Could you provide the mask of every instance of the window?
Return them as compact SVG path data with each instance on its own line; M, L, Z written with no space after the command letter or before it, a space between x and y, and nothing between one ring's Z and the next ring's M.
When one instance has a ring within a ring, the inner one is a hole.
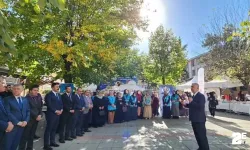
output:
M192 70L192 76L195 76L195 70Z
M193 68L194 64L194 60L195 59L191 60L191 65Z

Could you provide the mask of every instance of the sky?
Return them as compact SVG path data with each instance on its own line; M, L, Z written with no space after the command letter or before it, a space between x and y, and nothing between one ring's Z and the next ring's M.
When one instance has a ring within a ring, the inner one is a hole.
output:
M213 19L219 19L223 24L224 20L219 18L217 14L222 14L226 12L230 13L235 12L239 13L242 17L241 18L247 19L248 11L250 8L250 0L144 0L144 4L141 10L141 16L149 19L149 23L148 32L138 31L138 34L141 39L135 47L140 50L140 52L148 53L149 50L148 45L148 40L150 33L154 31L158 26L162 24L166 29L172 29L173 33L178 37L182 39L183 44L187 44L187 57L191 58L208 51L207 49L202 47L202 37L203 33L207 32L210 26ZM240 24L240 20L236 21Z

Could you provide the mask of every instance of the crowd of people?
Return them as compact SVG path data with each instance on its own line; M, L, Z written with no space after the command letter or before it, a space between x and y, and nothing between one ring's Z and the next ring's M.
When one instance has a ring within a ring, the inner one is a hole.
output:
M92 132L88 129L91 127L96 128L104 126L107 122L109 124L126 122L138 119L150 119L156 116L159 116L160 101L158 96L158 92L153 92L151 96L149 92L135 91L131 92L125 89L123 93L112 91L97 91L95 94L88 90L85 91L81 88L77 88L74 93L69 85L65 87L65 92L61 95L59 92L59 83L52 83L50 92L45 95L44 100L39 92L39 85L32 86L29 90L29 94L25 97L20 96L23 90L22 85L13 85L12 92L9 87L5 90L2 84L0 84L0 94L3 99L0 99L0 120L0 145L3 150L33 150L33 142L39 121L41 121L44 116L42 110L43 106L47 105L47 111L45 112L46 126L44 134L44 150L52 150L52 147L59 147L55 138L57 132L59 135L59 143L65 143L65 141L72 141L78 137L82 137L86 132ZM192 98L191 93L186 92L180 95L178 90L172 94L166 90L162 98L163 110L162 118L167 119L177 119L181 116L189 117L189 108L187 107ZM214 116L214 96L211 92L208 100L210 101L209 106L211 114Z

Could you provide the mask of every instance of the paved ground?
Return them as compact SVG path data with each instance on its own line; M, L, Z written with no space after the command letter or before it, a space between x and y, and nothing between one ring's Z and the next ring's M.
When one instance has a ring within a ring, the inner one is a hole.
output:
M66 142L65 144L61 144L59 148L53 148L56 150L134 150L138 149L143 150L166 150L170 149L179 150L196 150L198 147L196 143L190 123L187 118L182 118L178 120L163 120L160 118L156 118L151 120L139 120L126 123L119 124L107 125L101 128L93 129L91 133L87 133L82 137L77 139L72 142ZM232 141L232 132L246 132L248 137L250 137L250 117L232 114L217 112L217 116L214 118L208 117L207 128L207 133L210 146L210 150L218 150L241 149L245 150L250 148L250 138L247 138L245 144L241 145L231 145ZM43 140L41 139L35 142L35 149L37 150L42 148L42 144ZM44 122L43 122L38 132L42 136Z

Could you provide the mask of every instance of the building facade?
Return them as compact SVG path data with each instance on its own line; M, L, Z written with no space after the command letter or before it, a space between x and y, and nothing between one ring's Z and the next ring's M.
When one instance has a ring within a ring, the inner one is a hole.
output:
M189 80L193 78L193 77L198 75L198 72L199 68L205 67L205 64L201 62L202 58L207 56L208 54L209 53L204 53L188 60L188 63L186 67L186 70L188 74Z

